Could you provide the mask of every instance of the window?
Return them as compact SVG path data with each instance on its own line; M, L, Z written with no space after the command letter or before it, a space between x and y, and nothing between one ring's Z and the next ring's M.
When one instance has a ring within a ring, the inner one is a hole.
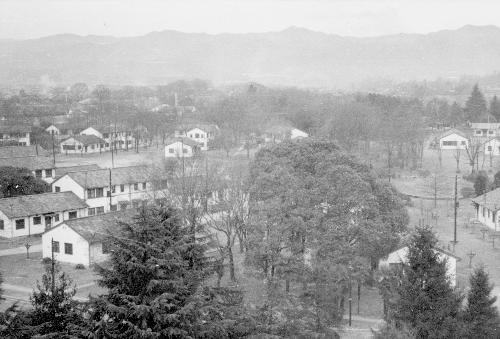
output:
M117 211L117 205L115 204L116 205L111 205L110 208L111 211Z
M73 247L71 243L66 243L64 244L65 250L65 254L72 255L73 253Z
M95 208L89 208L88 210L88 214L89 216L93 216L97 213L96 212Z
M61 190L62 189L58 186L55 186L55 192L60 192Z
M92 151L93 150L95 149L95 145L93 143L91 146Z
M199 138L200 137L198 132L197 134L196 132L195 137L195 138Z
M492 221L495 222L495 214L496 213L492 212Z
M45 176L48 177L53 177L53 170L51 169L46 169L45 172Z
M112 193L115 193L116 191L116 185L113 185L112 188Z
M69 219L73 219L77 218L77 211L70 211L68 215Z
M35 177L38 178L42 178L42 170L35 170Z
M492 150L492 146L488 146L487 149L490 153Z
M63 145L62 148L63 146L63 150L75 150L75 145Z
M134 183L134 190L138 190L138 183Z
M95 198L95 190L93 189L87 189L87 198L90 199Z
M482 209L483 214L482 212L482 214L484 218L486 213L486 209L484 206Z
M35 216L37 217L33 217L33 224L36 225L40 225L41 223L41 217L39 216Z
M187 153L188 152L187 148L183 148L183 153Z
M4 220L0 220L0 230L4 230Z
M121 202L119 203L120 207L120 210L124 210L127 209L128 205L128 202Z
M175 152L173 148L169 148L168 150L170 154L173 154Z
M19 219L15 221L16 226L16 230L20 229L24 229L25 227L25 220L23 219Z
M59 253L60 252L60 248L59 243L58 241L52 241L52 248L55 253Z
M478 129L475 133L478 135L481 135L481 131L479 130Z
M55 222L59 222L59 214L55 214L54 217Z
M457 141L443 141L443 146L457 146Z
M142 189L145 190L146 190L147 184L146 186L146 182L142 183Z
M110 245L108 241L104 241L102 244L102 253L105 254L109 253L110 251Z
M125 185L124 187L123 183L121 186L120 184L120 191L123 192L124 192Z
M102 188L96 188L96 197L103 197L104 195L104 189Z
M77 149L80 150L82 149L81 145L78 145Z
M104 212L104 208L102 205L101 207L97 207L96 212L98 214L103 214Z
M489 129L488 134L492 134L495 132L491 130L490 131Z
M466 142L465 141L461 141L461 145L466 145Z

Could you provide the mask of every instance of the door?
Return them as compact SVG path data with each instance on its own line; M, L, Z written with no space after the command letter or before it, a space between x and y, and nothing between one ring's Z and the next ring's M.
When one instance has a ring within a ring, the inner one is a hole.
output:
M47 229L51 228L52 224L52 217L50 216L45 216L45 223L46 229Z

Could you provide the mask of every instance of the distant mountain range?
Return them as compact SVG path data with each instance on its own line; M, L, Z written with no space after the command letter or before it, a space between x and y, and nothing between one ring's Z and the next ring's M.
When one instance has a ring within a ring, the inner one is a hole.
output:
M179 79L200 78L210 80L217 84L247 81L254 81L265 84L344 88L348 88L361 82L380 78L399 81L457 77L464 75L484 75L500 70L500 28L493 26L466 26L456 30L446 30L428 34L404 34L363 38L345 37L293 27L278 32L212 35L171 31L154 32L143 36L118 38L105 36L58 35L28 40L0 40L0 85L21 85L48 82L59 84L72 84L76 82L116 84L156 85Z

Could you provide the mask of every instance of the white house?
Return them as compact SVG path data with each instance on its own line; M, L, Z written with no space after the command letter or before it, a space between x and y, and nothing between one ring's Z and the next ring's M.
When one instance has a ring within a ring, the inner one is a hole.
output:
M76 154L97 153L105 151L109 149L109 144L103 139L93 135L75 135L64 140L60 144L60 149L62 154Z
M85 129L80 132L80 135L93 135L104 140L108 145L114 149L123 149L127 150L133 148L135 141L133 130L125 126L117 124L112 124L105 126L92 126Z
M62 192L60 193L48 193L13 197L0 199L0 236L10 238L43 233L46 230L66 220L83 217L87 215L87 205L72 192Z
M132 166L130 167L122 167L110 169L102 169L85 171L69 172L56 180L52 184L52 188L53 192L61 192L70 191L74 193L89 205L88 214L90 216L107 212L126 209L129 207L138 207L146 201L155 197L159 192L159 186L154 184L153 180L161 180L154 174L150 168L143 166Z
M50 184L53 182L55 175L55 170L54 161L52 157L44 156L22 156L20 157L10 157L0 158L0 167L9 166L19 168L26 168L30 170L36 178L38 178Z
M30 141L31 127L26 125L0 125L0 142L6 144L15 144L21 146L28 146L31 144Z
M482 224L495 231L500 231L499 218L500 213L497 212L500 210L500 188L496 189L479 196L472 199L473 205L475 207L476 217Z
M455 129L451 129L438 137L439 145L440 150L455 150L459 149L462 150L466 149L469 145L469 141L465 133Z
M169 158L170 157L191 157L200 151L202 146L196 141L189 138L179 138L178 140L174 140L167 143L165 147L165 157Z
M108 249L106 241L107 232L112 231L117 227L119 222L128 222L132 221L133 217L137 212L133 208L129 210L64 221L57 226L46 231L42 236L42 253L43 257L51 257L53 250L55 260L68 263L77 264L82 264L87 266L104 261L108 258Z
M395 251L390 253L387 257L380 259L379 264L379 268L387 268L398 267L408 262L408 247L407 246L400 248ZM446 260L447 278L448 276L451 286L456 286L456 270L457 262L461 260L458 256L454 255L454 254L439 248L433 248L438 253L440 260Z
M500 123L494 122L496 120L492 119L492 122L488 122L488 121L472 123L470 125L473 131L473 136L478 137L485 137L490 138L498 136L500 136Z
M488 140L484 143L484 154L487 155L491 155L496 156L500 155L500 137L496 137Z
M82 128L77 126L76 125L64 123L60 124L61 123L52 123L44 130L48 133L58 138L62 138L76 134L78 133L76 132Z
M218 127L214 125L202 124L192 124L188 125L179 126L175 131L175 137L178 138L183 137L187 137L197 142L201 145L200 149L204 151L208 150L208 145L210 141L214 139L218 130Z

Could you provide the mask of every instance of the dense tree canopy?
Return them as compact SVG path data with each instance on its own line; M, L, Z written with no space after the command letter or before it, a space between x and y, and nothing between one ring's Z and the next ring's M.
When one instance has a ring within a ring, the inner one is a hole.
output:
M0 197L12 197L22 195L38 194L50 191L50 186L42 180L35 178L33 174L30 170L25 168L5 167L0 167Z

